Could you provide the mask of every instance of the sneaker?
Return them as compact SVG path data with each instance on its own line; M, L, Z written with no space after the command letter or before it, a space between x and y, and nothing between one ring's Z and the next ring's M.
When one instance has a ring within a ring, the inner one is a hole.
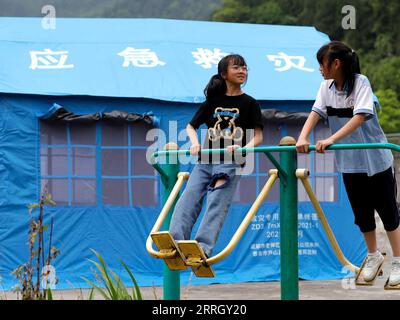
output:
M390 274L389 279L389 284L390 286L394 286L400 284L400 261L396 260L394 260L393 262L392 260L392 265Z
M375 254L369 254L367 255L366 262L363 268L362 273L363 279L366 281L372 281L375 277L378 271L384 260L384 256L379 252Z

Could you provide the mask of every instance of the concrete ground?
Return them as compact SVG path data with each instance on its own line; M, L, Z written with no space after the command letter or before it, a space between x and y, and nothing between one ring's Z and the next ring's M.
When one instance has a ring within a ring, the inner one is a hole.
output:
M338 280L322 281L299 281L299 300L400 300L400 290L384 290L384 285L388 276L390 268L390 259L386 259L384 267L384 275L377 278L373 286L355 286L354 282L354 278ZM281 299L280 284L279 280L272 282L256 282L225 284L195 285L181 286L181 300L277 300ZM53 290L53 298L57 300L88 300L89 290L85 289L79 290ZM145 300L159 300L163 298L163 287L141 287L141 292ZM17 294L10 292L0 292L0 300L13 300L18 299ZM97 292L95 299L102 299L101 295Z
M378 236L378 247L381 252L385 252L387 256L384 266L384 275L377 278L373 286L355 286L354 279L348 279L325 281L299 281L299 300L400 300L400 290L384 290L384 285L390 271L391 250L381 223L378 217L376 216ZM280 282L276 281L274 282L252 282L244 283L185 286L181 286L181 300L277 300L281 299ZM80 290L53 290L53 298L59 300L85 300L88 298L89 290L84 289ZM160 287L142 287L141 292L145 300L159 300L163 298L163 289ZM10 292L0 292L0 300L13 300L18 299L17 294ZM101 299L100 294L96 294L95 299Z
M354 279L350 279L326 281L299 281L299 300L400 300L400 290L384 290L384 285L386 280L386 276L383 277L378 277L374 286L354 286ZM259 282L228 284L197 285L195 286L181 287L181 300L277 300L281 299L280 286L280 282ZM89 292L86 288L82 290L53 290L53 298L57 300L87 300ZM142 287L141 292L145 300L159 300L163 298L163 289L160 287ZM15 293L8 292L4 292L0 294L0 299L7 300L14 300L18 298ZM100 294L96 294L95 299L101 300Z

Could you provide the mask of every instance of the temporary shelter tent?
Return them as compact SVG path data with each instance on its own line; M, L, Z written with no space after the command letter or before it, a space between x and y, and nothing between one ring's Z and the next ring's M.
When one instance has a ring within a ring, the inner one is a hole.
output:
M56 19L55 29L39 18L0 18L0 273L3 287L9 288L17 282L10 272L28 259L29 251L27 240L30 218L27 205L38 202L45 184L57 205L45 208L45 221L49 226L53 220L52 244L61 251L54 263L59 288L87 286L82 277L91 277L89 258L94 258L91 248L101 253L112 269L120 273L123 280L129 279L122 269L119 260L124 261L132 270L140 285L161 284L163 261L150 257L145 248L145 241L162 207L160 177L146 161L146 153L172 140L187 148L187 138L181 133L203 99L203 89L211 76L216 73L216 64L223 55L233 52L244 55L249 67L249 78L244 90L259 101L265 117L264 144L275 145L286 135L297 137L306 113L310 110L321 80L315 55L320 46L330 40L327 36L310 27L149 19ZM212 279L195 279L192 283L278 280L280 276L279 219L279 188L275 187L256 215L241 241L228 258L216 265L217 278ZM353 218L340 176L335 169L332 152L325 155L303 155L299 157L299 166L311 169L311 181L345 255L354 263L360 263L365 251L360 233L353 223ZM323 279L342 278L348 274L335 257L314 210L299 184L299 239L300 277L306 279ZM242 178L232 206L218 242L216 252L224 247L243 218L267 177L267 170L273 167L263 155L256 155L253 172ZM327 127L321 123L312 135L313 141L327 134ZM182 170L190 170L192 164L183 158ZM183 272L182 281L187 281L189 275ZM50 245L47 232L45 248Z

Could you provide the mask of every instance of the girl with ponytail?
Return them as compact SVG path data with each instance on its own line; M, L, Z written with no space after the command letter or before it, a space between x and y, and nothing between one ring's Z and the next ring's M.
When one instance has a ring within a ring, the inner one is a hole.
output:
M177 203L170 224L170 232L173 238L178 241L190 239L193 227L202 209L203 197L207 198L206 210L195 237L206 256L210 256L216 242L234 195L240 176L240 169L244 163L239 161L244 159L243 155L233 151L240 147L254 147L262 143L262 119L260 107L256 100L242 91L242 85L246 83L248 74L247 64L242 56L235 54L231 54L221 59L218 64L218 73L212 76L204 90L205 99L186 128L189 137L192 145L190 149L191 154L199 156L198 161L191 173L185 189ZM200 155L201 148L196 130L203 124L207 126L207 133L204 143L207 149L226 149L224 154L214 153Z
M361 74L358 57L354 51L342 42L332 41L319 49L317 56L321 73L325 80L321 84L311 112L301 132L296 145L297 152L303 153L308 152L309 138L311 132L321 117L328 122L331 132L331 137L316 142L316 151L323 154L328 146L335 143L388 143L385 135L379 124L374 97L368 78ZM335 150L335 158L338 170L342 173L344 185L355 217L355 223L363 234L368 251L364 266L361 271L362 278L367 282L372 282L381 269L384 259L383 255L377 250L376 229L374 214L376 210L382 221L391 245L393 256L391 272L387 282L389 286L398 286L400 282L400 243L399 210L396 198L396 184L393 166L393 157L390 150L382 149L361 149L359 150Z

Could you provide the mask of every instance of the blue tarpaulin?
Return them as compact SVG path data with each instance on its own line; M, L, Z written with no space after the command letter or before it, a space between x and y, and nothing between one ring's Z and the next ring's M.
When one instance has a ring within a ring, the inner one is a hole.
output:
M295 27L268 25L148 19L57 19L56 30L43 28L41 19L33 18L19 19L3 17L0 21L0 60L2 64L0 71L0 92L57 95L84 95L118 97L139 97L184 102L197 102L203 99L203 87L212 74L216 73L216 63L225 54L238 53L246 57L250 70L247 92L261 100L314 100L319 81L319 67L315 58L316 48L329 40L326 35L319 32L313 27Z
M232 52L241 54L246 58L250 71L245 91L259 100L263 109L277 109L289 112L306 112L310 110L321 80L315 55L319 47L328 41L328 37L312 27L283 26L149 19L56 19L56 29L44 29L40 18L0 18L0 285L8 289L16 283L15 277L10 274L13 269L27 261L29 252L27 243L29 220L27 204L38 202L44 173L41 164L41 149L43 145L40 118L49 113L54 105L62 106L74 115L104 114L115 110L140 115L151 114L160 122L156 125L167 133L172 130L170 121L176 121L177 131L184 129L203 97L203 89L212 74L216 73L216 64L223 55ZM47 225L54 218L53 244L62 251L54 263L59 281L57 288L86 287L82 277L94 279L87 259L94 259L91 248L101 253L112 269L129 283L129 279L118 260L123 260L132 270L140 285L162 285L163 262L149 256L145 248L145 241L162 207L162 196L159 191L157 206L105 205L100 200L93 205L75 205L67 204L46 208L45 218ZM279 202L267 199L238 245L227 258L215 266L217 277L213 279L192 279L191 284L218 282L259 281L280 280L279 218ZM338 279L349 275L336 258L310 203L305 201L299 203L299 237L300 277L304 279ZM338 181L335 201L321 202L328 219L346 258L359 265L366 251L359 231L353 223L353 218L340 176L332 172L333 181ZM214 253L219 252L229 241L251 204L245 203L232 205ZM289 125L281 124L276 129L279 135L295 134ZM100 153L103 145L93 146L71 145ZM72 166L65 173L66 180L72 181L76 178L71 170ZM183 272L182 284L189 282L189 273ZM183 171L190 170L191 166L182 166ZM166 141L178 139L171 135ZM258 177L257 190L262 186ZM65 178L55 175L54 180ZM180 146L185 141L177 141Z

